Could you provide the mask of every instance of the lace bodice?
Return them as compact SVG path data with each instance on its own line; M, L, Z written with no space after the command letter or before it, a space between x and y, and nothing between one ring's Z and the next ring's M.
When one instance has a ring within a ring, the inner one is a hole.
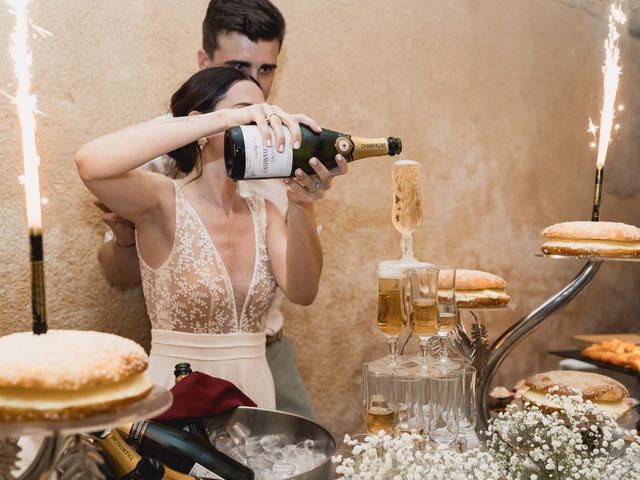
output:
M226 268L209 234L197 213L181 191L180 186L176 183L176 221L174 243L170 255L161 267L154 269L144 262L139 251L142 285L152 328L193 333L222 334L235 333L257 333L263 331L268 312L274 298L276 285L266 247L266 211L264 200L257 196L247 196L245 200L251 213L255 238L255 263L250 285L232 285Z

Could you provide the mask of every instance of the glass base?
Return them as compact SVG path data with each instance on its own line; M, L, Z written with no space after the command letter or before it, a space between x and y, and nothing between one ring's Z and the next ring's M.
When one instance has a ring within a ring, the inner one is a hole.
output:
M368 368L370 372L389 375L398 375L407 374L418 366L414 356L403 356L399 355L394 357L388 355L370 363Z
M391 260L383 261L379 263L379 267L386 268L384 267L395 268L403 268L405 269L410 268L427 267L434 266L433 264L426 262L422 262L418 260L412 256L405 256L401 259L397 260Z

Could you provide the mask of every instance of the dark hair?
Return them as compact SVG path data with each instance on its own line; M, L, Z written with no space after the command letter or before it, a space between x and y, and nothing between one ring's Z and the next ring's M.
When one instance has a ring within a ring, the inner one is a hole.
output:
M253 42L262 40L267 41L277 39L281 47L285 33L285 20L278 8L269 0L210 0L202 26L203 42L203 48L209 57L213 58L214 53L218 46L218 36L231 32L237 32L247 37Z
M172 116L177 117L184 117L194 110L203 113L211 113L233 85L240 81L248 80L259 86L258 82L249 75L232 67L211 67L200 71L187 80L172 96L170 105ZM200 151L197 142L193 142L168 153L175 161L176 171L170 172L175 176L178 172L189 173L196 167L200 168Z

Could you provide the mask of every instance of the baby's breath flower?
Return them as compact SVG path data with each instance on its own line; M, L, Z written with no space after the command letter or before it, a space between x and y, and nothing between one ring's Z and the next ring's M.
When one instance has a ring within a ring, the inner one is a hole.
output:
M630 433L631 442L626 446L613 415L600 411L591 401L583 401L579 392L570 396L557 395L558 389L552 389L549 400L559 406L559 410L550 415L542 413L536 406L528 406L520 411L512 407L491 422L486 433L487 439L481 448L462 453L452 450L423 450L423 438L414 432L392 437L383 432L365 437L362 443L345 435L345 444L351 452L351 457L333 456L332 461L339 464L335 471L346 480L552 480L560 479L591 480L622 480L640 478L640 439L635 431Z

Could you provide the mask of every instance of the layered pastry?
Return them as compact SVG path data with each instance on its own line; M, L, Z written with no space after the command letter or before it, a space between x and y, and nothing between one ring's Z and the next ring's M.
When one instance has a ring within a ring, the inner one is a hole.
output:
M468 308L479 307L483 308L490 307L499 307L506 306L510 300L510 296L506 292L507 284L505 280L498 276L486 272L475 270L459 269L456 272L455 285L455 293L458 306ZM439 278L438 287L445 290L451 287L452 275L450 271L444 271ZM446 295L439 292L440 296Z
M629 367L637 371L637 365L640 358L640 345L636 345L632 343L622 341L618 339L613 339L593 344L581 351L581 355L592 360L610 364L621 367Z
M593 257L640 257L640 228L622 223L610 222L572 221L553 225L543 230L542 235L547 239L542 246L543 253L550 255Z
M549 392L561 396L571 396L576 394L576 390L581 391L583 399L590 401L603 411L609 412L619 417L630 408L625 400L628 395L627 389L620 383L608 377L598 374L587 372L562 370L539 373L524 380L529 389L522 395L523 401L528 401L547 413L561 409L562 406L546 397ZM553 386L558 388L552 391Z
M49 420L76 419L104 412L114 408L144 398L153 387L147 376L148 357L143 348L131 340L111 334L90 331L50 330L47 334L35 335L30 332L22 332L0 337L0 421Z

